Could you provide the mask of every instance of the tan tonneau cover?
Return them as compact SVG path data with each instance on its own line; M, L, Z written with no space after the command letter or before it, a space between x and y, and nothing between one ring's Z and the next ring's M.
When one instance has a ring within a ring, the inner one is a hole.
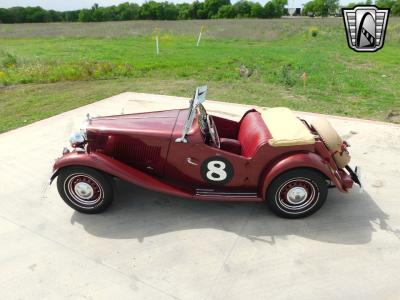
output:
M270 145L275 147L286 146L315 144L315 139L313 135L302 121L298 119L290 109L282 107L268 109L262 112L262 116L273 138L268 141Z

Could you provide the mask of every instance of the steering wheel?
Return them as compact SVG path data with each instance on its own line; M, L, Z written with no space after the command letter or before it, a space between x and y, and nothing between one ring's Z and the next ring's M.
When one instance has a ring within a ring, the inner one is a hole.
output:
M207 114L207 126L208 124L209 133L214 144L217 148L220 148L220 140L215 124L213 119L211 115Z
M207 120L207 114L203 106L200 104L198 107L199 112L200 112L198 117L199 123L199 125L201 132L204 136L208 136L209 134L209 132Z

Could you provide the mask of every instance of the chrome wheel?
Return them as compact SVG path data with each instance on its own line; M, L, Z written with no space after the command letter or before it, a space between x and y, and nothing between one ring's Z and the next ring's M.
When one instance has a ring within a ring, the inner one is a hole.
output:
M268 205L274 213L282 217L289 218L300 218L308 216L314 213L320 208L321 208L326 199L328 191L328 186L326 178L323 174L315 170L304 168L296 168L283 173L275 178L268 188L266 200Z
M312 181L306 178L295 178L287 181L281 184L277 191L275 198L277 205L283 210L288 213L302 213L312 208L316 204L319 197L319 193L318 188Z
M69 196L70 194L71 200L75 202L75 204L81 207L94 206L100 202L104 196L104 192L102 187L100 183L94 178L86 174L71 174L65 181L64 188Z
M112 178L107 174L95 169L84 166L72 166L60 169L57 181L57 188L60 195L67 205L76 210L83 213L92 214L103 212L113 202L113 193Z

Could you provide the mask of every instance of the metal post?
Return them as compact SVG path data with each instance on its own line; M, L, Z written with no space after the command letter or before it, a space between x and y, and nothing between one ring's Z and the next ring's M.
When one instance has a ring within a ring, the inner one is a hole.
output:
M159 54L159 43L158 34L156 37L156 52L158 56Z
M198 38L197 43L197 48L199 45L201 40L202 34L204 30L204 26L201 26L201 27Z

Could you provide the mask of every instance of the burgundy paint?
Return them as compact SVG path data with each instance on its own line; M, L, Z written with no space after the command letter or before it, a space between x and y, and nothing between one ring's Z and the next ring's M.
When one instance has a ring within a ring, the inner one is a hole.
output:
M167 184L157 179L156 178L138 170L130 167L101 153L92 153L88 154L82 153L69 153L58 159L54 165L54 169L59 169L70 166L84 166L97 169L137 185L143 187L169 194L185 197L191 197L191 195L185 192Z
M178 196L208 200L262 201L265 197L268 186L276 176L290 169L303 167L312 168L321 172L335 184L340 191L344 192L352 186L353 182L347 173L338 169L325 145L318 139L314 145L271 147L268 142L271 135L259 112L252 110L248 111L239 122L213 116L221 138L236 140L238 142L227 142L221 150L204 143L197 120L195 120L185 143L176 143L175 139L181 136L185 120L187 119L188 110L184 109L95 118L87 125L88 153L69 153L58 159L54 166L54 171L69 166L85 166L95 168L132 183L149 189ZM234 177L225 185L212 185L204 180L200 172L202 162L213 156L220 156L228 160L234 166ZM206 195L198 193L198 189L212 189L213 193ZM241 193L233 197L227 193Z

